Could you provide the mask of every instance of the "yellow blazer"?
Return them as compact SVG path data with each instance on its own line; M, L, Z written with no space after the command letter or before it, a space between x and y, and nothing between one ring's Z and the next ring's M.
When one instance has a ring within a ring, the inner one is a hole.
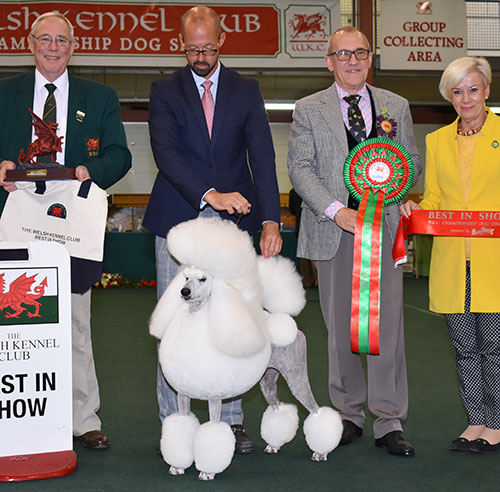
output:
M458 169L457 130L458 118L451 124L427 135L426 145L425 189L423 201L419 204L425 209L485 211L500 211L500 118L486 108L489 114L478 138L473 160L469 204L466 208ZM465 252L464 239L460 237L435 237L433 243L429 284L430 310L441 313L463 313L465 298ZM500 238L471 238L471 312L500 312Z

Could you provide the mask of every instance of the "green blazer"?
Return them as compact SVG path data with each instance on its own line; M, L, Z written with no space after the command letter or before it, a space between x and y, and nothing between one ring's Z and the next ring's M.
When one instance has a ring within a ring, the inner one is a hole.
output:
M114 89L100 83L69 74L69 94L66 137L65 135L65 165L74 168L81 164L87 167L94 182L104 189L108 188L122 178L131 166L131 155L127 147L125 132L121 121L119 100ZM28 108L33 108L33 102L35 73L34 69L26 73L0 80L0 161L10 160L18 164L18 156L22 148L26 150L31 141L32 123ZM8 194L0 187L0 213L5 203ZM77 111L84 113L83 121L78 121L76 116ZM96 138L98 144L96 149Z

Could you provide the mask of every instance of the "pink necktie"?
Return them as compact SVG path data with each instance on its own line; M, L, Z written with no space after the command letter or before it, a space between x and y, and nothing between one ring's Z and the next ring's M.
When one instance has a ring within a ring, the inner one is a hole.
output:
M204 111L208 129L210 139L211 138L212 128L214 113L214 100L210 88L213 83L208 80L202 83L204 91L202 98L202 104Z

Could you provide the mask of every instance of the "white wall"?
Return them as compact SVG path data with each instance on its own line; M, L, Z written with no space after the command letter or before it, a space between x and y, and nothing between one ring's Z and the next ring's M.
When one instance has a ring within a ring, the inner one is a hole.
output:
M148 126L146 122L127 122L125 126L129 148L133 155L132 168L124 178L107 191L112 194L150 194L157 172L149 142ZM280 193L288 193L291 187L287 171L287 161L288 139L290 124L286 123L272 123L271 128L276 154L277 174ZM417 147L425 163L425 135L436 129L441 125L426 125L418 124L414 126ZM423 193L423 175L411 191L418 193Z

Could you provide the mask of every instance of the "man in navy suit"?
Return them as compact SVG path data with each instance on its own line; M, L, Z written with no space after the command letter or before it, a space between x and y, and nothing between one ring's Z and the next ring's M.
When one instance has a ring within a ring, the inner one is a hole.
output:
M149 112L149 122L152 150L159 170L144 219L144 226L156 235L156 257L158 293L160 297L177 271L178 265L168 252L165 239L168 232L176 224L201 216L218 216L236 221L241 228L253 235L262 226L260 246L263 255L267 257L279 254L283 242L279 232L280 213L279 194L275 169L275 157L269 125L263 99L256 81L245 79L219 62L219 51L227 37L221 30L219 15L212 9L204 6L195 6L182 16L180 41L185 51L188 65L167 77L152 83ZM242 426L243 415L240 399L223 403L222 420L231 425L236 438L236 452L248 453L253 451L253 444ZM176 394L167 384L159 367L158 376L158 399L161 419L177 410Z

